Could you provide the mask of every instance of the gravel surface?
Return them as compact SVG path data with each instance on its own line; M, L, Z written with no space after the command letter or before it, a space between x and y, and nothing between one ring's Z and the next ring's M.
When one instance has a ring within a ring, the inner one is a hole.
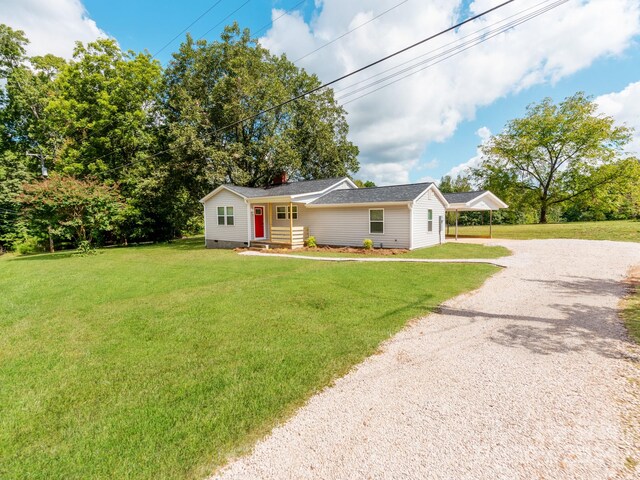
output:
M256 445L253 454L230 463L213 478L270 479L578 479L640 478L640 470L632 471L633 461L640 460L638 420L639 350L628 341L615 307L626 291L621 283L631 265L640 264L640 244L570 240L542 240L538 241L492 241L512 249L516 255L500 260L508 266L475 292L455 298L443 305L442 311L414 322L382 346L381 353L366 360L333 386L315 396L289 420Z

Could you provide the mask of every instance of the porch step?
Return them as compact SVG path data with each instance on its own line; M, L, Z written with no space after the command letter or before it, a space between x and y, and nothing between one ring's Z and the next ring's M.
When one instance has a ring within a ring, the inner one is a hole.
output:
M251 248L256 250L279 249L289 249L290 245L286 244L270 242L258 241L251 241Z

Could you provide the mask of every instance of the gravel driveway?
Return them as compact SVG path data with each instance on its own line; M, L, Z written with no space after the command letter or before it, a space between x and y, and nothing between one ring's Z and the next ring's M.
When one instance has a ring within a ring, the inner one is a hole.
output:
M640 264L640 244L570 240L544 240L536 241L493 241L515 251L505 262L509 266L493 277L479 290L447 302L440 312L413 323L384 345L381 353L366 360L332 387L313 397L298 413L257 445L250 456L236 460L219 473L219 478L270 479L580 479L640 478L640 467L632 473L633 460L640 460L638 430L639 351L628 341L615 309L624 292L623 279L630 266Z

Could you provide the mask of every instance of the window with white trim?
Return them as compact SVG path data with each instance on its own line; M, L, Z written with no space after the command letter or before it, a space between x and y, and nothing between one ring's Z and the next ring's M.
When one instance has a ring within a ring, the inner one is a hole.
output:
M384 234L384 209L369 209L369 221L370 225L369 234Z
M298 205L293 205L292 209L290 209L289 206L281 205L276 207L276 219L281 220L289 219L291 216L291 210L292 210L292 218L298 220Z
M217 206L217 225L225 225L232 226L235 224L234 217L234 206Z
M432 209L428 209L428 232L432 232L433 230L433 211Z

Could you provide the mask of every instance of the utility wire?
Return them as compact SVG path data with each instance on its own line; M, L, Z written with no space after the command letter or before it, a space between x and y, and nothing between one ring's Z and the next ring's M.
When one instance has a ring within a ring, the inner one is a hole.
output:
M327 87L359 73L427 42L459 28L464 25L472 22L504 7L509 4L513 3L517 0L508 0L504 2L445 29L377 60L328 82L304 92L276 105L263 110L215 130L214 134L223 132L238 125L289 104ZM133 164L135 162L129 162L117 167L99 172L101 174L116 170ZM168 152L172 149L168 148L147 156L144 159L152 158Z
M442 62L447 59L469 49L494 37L503 32L498 32L480 40L476 43L443 58L418 70L408 74L400 78L390 82L364 94L343 103L342 105L346 105L396 83L404 79L414 75L424 70ZM569 1L570 0L561 0L551 7L524 21L519 23L524 23L557 7Z
M519 16L525 12L532 10L542 5L547 4L553 0L545 0L537 4L507 17L454 40L437 48L428 51L422 54L408 60L400 63L390 68L381 71L369 77L338 89L334 89L334 93L338 93L358 85L365 81L370 80L391 71L413 62L418 59L439 51L446 47L457 44L462 40L471 37L491 28L501 24L508 20Z
M507 1L482 12L454 25L388 55L326 83L302 93L276 105L263 110L220 128L215 131L215 133L221 132L279 108L288 104L296 101L318 91L368 69L416 47L427 42L459 28L462 26L487 15L514 2L516 0L507 0Z
M225 17L219 22L200 36L199 40L204 38L204 37L223 23L230 17L233 15L249 3L250 3L251 0L246 0L245 2Z
M395 9L408 1L409 0L403 0L401 2L382 12L376 16L344 33L302 56L293 61L292 63L296 63L301 60L332 44L348 35L353 32L366 25L372 22Z
M290 13L301 5L303 4L308 0L302 0L292 7L285 11L279 16L273 20L269 22L259 29L253 32L253 35L257 35L275 23L281 18L286 15Z
M554 3L514 20L494 31L483 34L449 49L432 56L413 65L386 76L349 92L338 96L336 99L341 100L348 97L403 74L411 71L423 65L428 64L427 67L421 68L401 78L403 79L439 63L443 60L450 58L463 52L474 46L481 44L511 29L543 14L567 2L569 0L559 0ZM397 66L373 76L363 81L367 81L388 71L397 68L403 64ZM360 84L353 84L339 91L342 91ZM444 57L439 62L429 63L441 57ZM388 85L395 83L391 81Z
M190 28L208 13L215 8L218 4L222 2L222 0L219 0L216 2L206 10L184 29L169 41L161 48L157 52L152 55L152 58L154 58L163 51Z

